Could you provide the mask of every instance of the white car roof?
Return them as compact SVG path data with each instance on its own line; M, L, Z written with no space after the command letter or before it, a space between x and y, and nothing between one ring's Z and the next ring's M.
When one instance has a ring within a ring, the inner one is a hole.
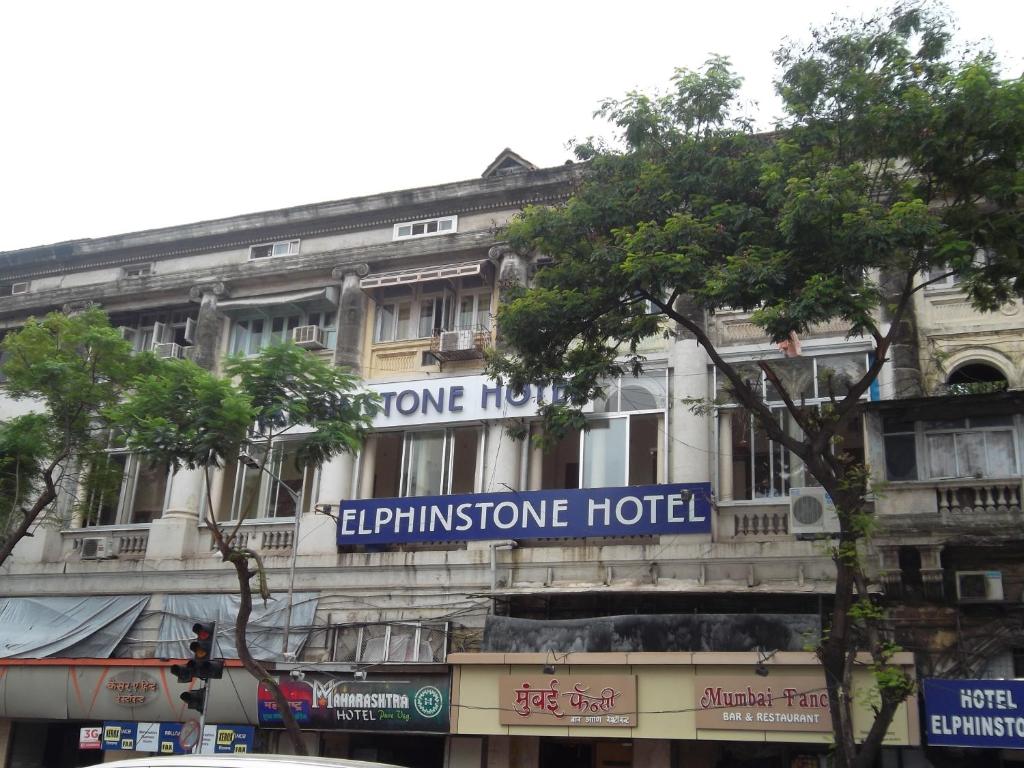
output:
M103 768L195 768L285 768L289 766L293 768L402 768L391 764L356 760L344 758L327 758L269 754L227 754L188 754L172 756L155 756L148 758L138 758L102 763Z

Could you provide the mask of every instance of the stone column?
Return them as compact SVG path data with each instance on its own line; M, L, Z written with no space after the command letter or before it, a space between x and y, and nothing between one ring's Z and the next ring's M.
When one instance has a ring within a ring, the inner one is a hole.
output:
M528 442L528 486L527 490L541 490L543 482L543 472L544 450L532 440L534 436L538 436L543 432L543 427L538 423L527 438Z
M723 501L733 501L733 454L732 411L724 409L718 412L718 500Z
M167 507L163 516L151 523L146 553L146 561L178 561L197 555L199 548L199 537L198 533L199 515L205 492L204 470L182 468L171 476Z
M228 291L224 283L219 282L194 285L190 290L190 298L200 303L195 333L194 344L197 350L193 359L196 364L208 370L215 370L218 361L223 323L221 314L217 310L218 298L228 296Z
M332 277L342 282L339 306L338 326L335 353L335 364L346 368L356 373L361 373L362 342L366 317L367 298L360 287L360 279L369 273L369 266L363 263L339 267L332 270Z
M354 457L350 454L341 454L333 458L320 469L320 480L317 496L313 508L303 514L300 523L299 556L332 555L337 554L337 518L339 511L339 504L344 500L352 497ZM325 511L317 512L317 507Z
M376 457L378 438L372 435L365 440L360 457L360 476L358 480L358 498L363 499L373 498Z
M493 422L485 425L485 454L483 484L483 493L506 492L512 490L518 490L521 449L520 445L505 434L503 423Z

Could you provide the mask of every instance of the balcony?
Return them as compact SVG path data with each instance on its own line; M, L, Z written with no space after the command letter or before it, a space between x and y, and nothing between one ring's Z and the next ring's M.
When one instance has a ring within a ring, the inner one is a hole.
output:
M448 362L483 359L485 349L491 342L491 336L489 330L481 325L474 328L436 332L431 341L430 351L432 356L442 364Z
M1024 519L1022 515L1022 500L1024 489L1021 477L1001 478L966 478L889 483L876 501L879 522L885 534L929 535L940 534L947 538L955 533L969 538L977 536L1019 535L1020 526Z
M750 502L720 502L718 508L718 540L741 542L789 540L789 504Z
M232 538L232 543L239 548L251 549L265 557L291 553L294 534L294 518L274 519L245 520ZM204 525L200 529L207 549L212 552L216 547L211 531ZM220 527L225 536L234 529L234 522L221 522Z
M92 526L62 531L63 542L62 551L63 559L99 560L120 559L139 559L145 556L149 535L149 525L125 525L121 526Z

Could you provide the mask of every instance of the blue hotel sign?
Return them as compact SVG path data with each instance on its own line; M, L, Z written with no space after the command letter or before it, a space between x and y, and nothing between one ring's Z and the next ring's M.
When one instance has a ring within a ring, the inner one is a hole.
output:
M926 679L923 682L925 705L927 743L932 746L1024 749L1024 681L1003 680Z
M610 488L534 491L341 501L338 522L338 545L348 545L510 539L522 540L551 537L586 537L670 534L709 534L710 530L710 483L690 483Z

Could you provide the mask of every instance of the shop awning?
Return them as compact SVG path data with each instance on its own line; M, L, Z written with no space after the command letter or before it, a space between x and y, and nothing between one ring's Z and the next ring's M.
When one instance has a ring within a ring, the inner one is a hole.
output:
M311 309L327 309L336 307L338 303L339 291L338 286L327 286L327 287L282 293L259 295L218 301L217 308L227 312L232 312L273 308L291 305Z
M149 596L103 596L69 597L48 596L0 598L0 658L108 658L141 614Z
M194 638L192 627L196 621L214 621L218 622L215 655L225 658L238 658L234 630L240 599L238 595L218 594L201 595L166 595L163 599L163 613L159 629L156 656L162 658L186 658L189 654L188 645ZM288 619L288 595L273 596L265 603L260 600L254 601L252 613L247 629L247 637L250 650L257 659L280 659L283 655L283 629ZM299 653L312 631L319 593L294 593L289 634L289 653Z
M477 261L458 264L439 265L371 275L361 279L360 287L364 290L414 284L424 282L453 279L481 274L485 264L490 263L485 261Z

